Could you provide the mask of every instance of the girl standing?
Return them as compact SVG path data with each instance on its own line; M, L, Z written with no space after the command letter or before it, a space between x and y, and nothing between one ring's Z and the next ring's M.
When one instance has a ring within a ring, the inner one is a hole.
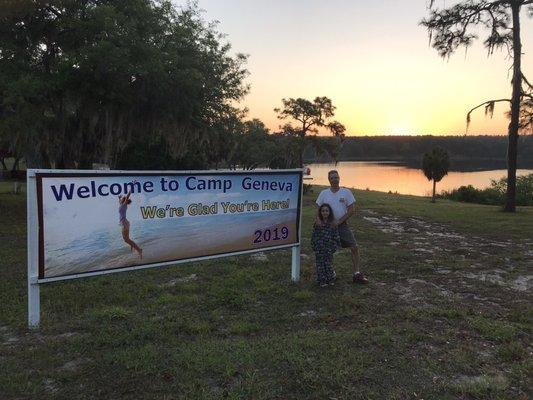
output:
M324 202L318 209L317 222L314 223L311 241L312 247L315 253L316 259L317 280L319 285L323 287L333 283L336 278L336 273L333 267L333 254L340 245L340 239L337 227L333 225L333 213L330 205Z

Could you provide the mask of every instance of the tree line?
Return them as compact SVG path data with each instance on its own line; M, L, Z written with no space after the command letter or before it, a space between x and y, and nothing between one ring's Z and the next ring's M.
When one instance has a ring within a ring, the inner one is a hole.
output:
M408 162L413 161L418 162L424 153L430 152L435 147L446 149L453 161L461 162L490 160L492 162L505 164L508 141L507 136L492 136L484 135L472 136L468 135L460 136L439 136L425 135L423 136L372 136L350 137L345 138L338 160L343 161L368 160L392 160ZM518 166L524 168L531 168L533 164L533 135L519 137L518 156ZM334 160L326 153L318 155L310 147L305 154L306 162L330 162ZM325 138L322 140L331 140L331 138Z
M115 167L130 146L161 145L171 157L182 158L193 146L208 149L208 157L216 157L215 152L224 152L219 138L235 131L235 125L241 121L242 111L233 105L247 93L245 55L230 55L230 48L214 25L204 21L195 4L178 9L169 1L136 0L132 1L105 0L39 1L19 0L2 4L0 18L0 147L16 159L24 158L29 167L88 168L95 162Z
M282 107L273 109L285 124L272 135L260 120L245 121L246 110L237 106L249 90L246 80L245 54L231 54L231 47L214 24L204 21L195 1L179 8L169 0L5 0L0 8L0 161L4 169L6 157L14 158L13 169L22 158L29 167L54 168L91 168L94 163L104 164L112 168L255 168L259 166L286 168L302 166L307 153L330 157L334 162L361 151L366 158L377 156L372 147L353 148L354 141L346 139L344 124L333 120L335 108L329 98L319 96L312 100L297 98L281 99ZM468 46L477 38L476 25L488 27L489 34L484 43L491 55L496 48L508 49L513 62L511 98L487 100L467 113L467 123L476 109L484 107L486 114L492 115L496 103L505 102L511 105L507 150L508 186L506 210L514 211L514 192L519 151L527 156L531 151L519 149L519 132L533 128L533 87L521 69L520 10L524 9L533 16L533 0L468 0L440 10L432 0L429 4L430 17L420 22L428 29L431 45L447 58L461 46ZM417 152L412 143L402 142L403 154ZM316 134L327 130L333 137L325 139Z
M28 167L53 168L90 168L96 163L115 168L201 169L222 167L251 169L259 167L286 168L301 166L303 150L311 143L321 151L330 150L333 155L344 137L345 127L333 119L335 109L330 98L317 96L314 100L298 98L282 99L282 107L274 109L286 124L272 135L260 120L245 120L246 111L235 106L250 89L245 81L248 72L245 67L247 57L242 54L230 55L231 48L214 24L204 21L195 2L179 9L168 0L102 0L42 1L21 0L4 3L0 9L0 163L7 170L6 158L14 158L12 168L16 171L22 158ZM334 145L313 140L319 128L331 131L336 139Z

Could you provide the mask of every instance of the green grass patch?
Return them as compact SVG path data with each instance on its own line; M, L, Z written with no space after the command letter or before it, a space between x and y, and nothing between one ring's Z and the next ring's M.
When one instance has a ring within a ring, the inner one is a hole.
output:
M250 334L259 332L261 329L261 325L257 323L243 321L239 321L230 325L229 330L230 333L239 335L246 334Z
M15 197L25 197L26 191L26 183L18 181L0 181L0 194L4 194L11 195Z
M132 311L119 306L112 306L108 307L96 309L91 312L91 316L97 320L105 321L108 320L119 320L126 319L132 315Z
M305 301L310 299L314 297L315 295L315 293L309 290L299 290L293 293L292 292L292 297L297 300Z
M505 343L499 346L497 352L498 357L503 360L509 362L519 361L527 356L527 352L524 347L520 342L514 341L513 342Z
M157 298L156 303L158 305L164 304L171 305L177 305L175 306L198 303L199 299L197 295L191 295L185 294L173 295L169 293L165 293Z
M214 328L210 322L204 321L195 321L185 320L179 325L179 330L187 334L192 335L204 335L210 333Z
M359 211L352 222L362 254L362 267L371 279L369 286L352 285L350 278L352 270L350 254L346 250L335 253L334 264L339 278L335 285L322 290L316 287L314 259L309 240L315 209L313 193L304 198L302 237L301 282L290 282L291 251L278 251L259 264L247 255L43 285L41 291L42 323L38 332L27 331L25 197L0 193L0 365L0 398L5 399L99 398L270 399L410 399L518 399L528 391L532 366L529 354L533 317L524 292L462 276L484 268L509 268L502 275L508 281L527 274L531 259L524 251L502 248L488 255L455 250L421 254L413 250L420 234L382 232ZM481 243L496 239L523 241L533 237L529 219L533 214L531 208L520 209L517 215L504 214L494 207L439 201L432 205L428 199L356 190L359 210L406 219L413 217L441 224ZM447 247L441 240L434 247Z
M434 204L430 203L429 198L361 190L354 190L359 204L364 204L365 208L383 212L387 212L406 217L416 217L447 224L464 232L496 237L529 238L533 237L533 225L529 222L533 220L533 207L518 207L516 213L504 213L501 207L457 202L440 199Z
M213 304L217 306L224 306L229 307L233 309L240 309L244 307L246 303L245 297L242 291L234 287L223 286L216 284L210 289L209 293L212 299Z
M495 376L481 375L483 376L469 377L464 377L454 384L450 385L451 390L456 393L463 396L467 396L470 398L483 400L488 399L497 399L502 397L504 389L506 389L507 385L504 379L498 376L494 377Z
M470 318L469 321L470 326L486 339L501 342L507 342L517 338L517 328L510 323L479 316L478 317Z

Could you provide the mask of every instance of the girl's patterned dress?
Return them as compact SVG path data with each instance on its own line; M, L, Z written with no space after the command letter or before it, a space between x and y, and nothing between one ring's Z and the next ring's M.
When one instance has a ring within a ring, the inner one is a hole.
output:
M316 256L316 260L317 280L320 285L324 285L332 282L336 278L336 273L333 267L333 254L340 246L340 240L339 233L337 228L328 223L321 225L314 225L311 240L312 247Z

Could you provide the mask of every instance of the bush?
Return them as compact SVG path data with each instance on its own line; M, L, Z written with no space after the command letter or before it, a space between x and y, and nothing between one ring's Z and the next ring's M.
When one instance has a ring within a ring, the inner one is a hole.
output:
M483 189L475 189L472 185L464 186L448 191L442 192L441 197L456 201L492 205L503 205L504 203L507 186L507 180L505 177L498 180L492 180L490 187ZM526 175L517 177L516 186L516 204L520 206L533 206L533 173Z
M533 173L523 176L517 177L517 189L516 187L517 204L522 205L529 205L529 206L533 205Z

